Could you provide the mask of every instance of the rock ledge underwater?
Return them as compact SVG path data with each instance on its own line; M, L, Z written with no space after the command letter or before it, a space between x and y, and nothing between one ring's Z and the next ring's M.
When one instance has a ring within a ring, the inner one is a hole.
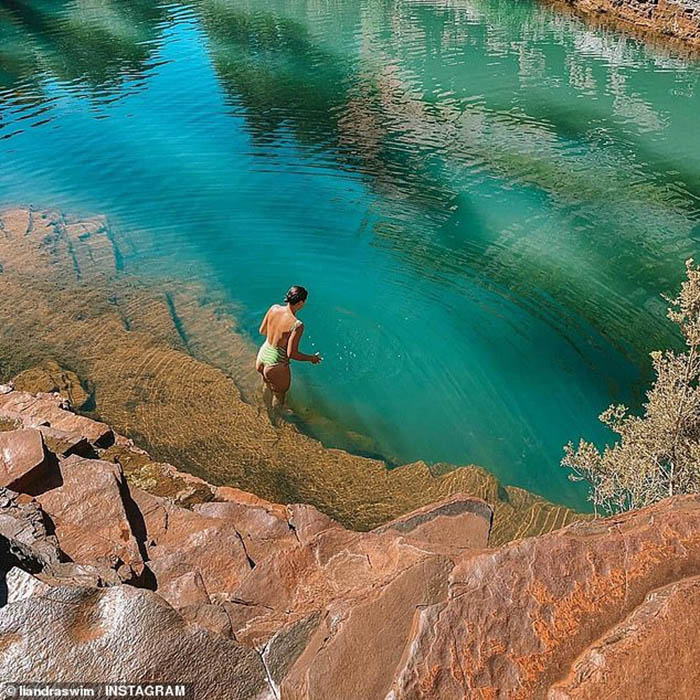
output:
M238 330L235 311L211 289L180 279L145 279L130 272L130 251L145 245L134 232L115 231L104 217L75 218L53 211L16 208L0 212L0 317L12 320L0 325L0 383L13 379L16 388L37 394L58 390L76 408L102 420L149 451L154 459L128 454L122 462L129 479L143 487L159 478L151 462L170 463L213 484L234 486L274 502L306 502L353 530L370 530L425 505L461 492L486 500L494 510L491 545L556 529L582 517L570 509L547 501L523 489L501 485L494 475L478 466L431 465L421 461L389 470L383 461L328 448L288 424L273 427L256 395L259 379L251 363L256 351Z

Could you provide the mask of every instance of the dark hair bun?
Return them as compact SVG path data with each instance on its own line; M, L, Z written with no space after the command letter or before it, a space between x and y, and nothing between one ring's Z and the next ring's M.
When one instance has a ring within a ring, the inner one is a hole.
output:
M306 300L308 296L307 290L303 286L293 285L288 291L285 296L284 302L293 305Z

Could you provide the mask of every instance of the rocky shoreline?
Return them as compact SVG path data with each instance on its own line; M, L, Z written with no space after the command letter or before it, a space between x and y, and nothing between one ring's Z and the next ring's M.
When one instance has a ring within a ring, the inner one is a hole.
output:
M606 24L637 34L642 38L674 45L678 49L690 51L694 53L700 50L700 4L695 0L548 0L554 7L567 8L589 20Z
M232 487L217 487L151 457L108 425L73 413L59 392L32 394L5 385L0 391L0 691L7 682L192 682L197 698L336 698L366 700L385 698L504 698L693 697L700 677L695 629L700 620L700 497L676 497L644 510L604 520L576 523L556 532L487 549L494 511L486 501L458 493L363 533L350 531L310 505L273 503ZM679 672L660 673L655 661L661 648L666 666Z

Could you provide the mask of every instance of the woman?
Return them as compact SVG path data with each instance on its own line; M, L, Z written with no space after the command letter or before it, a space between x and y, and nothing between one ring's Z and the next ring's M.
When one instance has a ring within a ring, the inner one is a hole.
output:
M256 360L256 370L261 373L265 387L273 392L273 407L282 407L291 382L290 360L305 361L318 364L322 359L318 353L311 355L300 352L298 348L305 325L295 316L304 305L308 296L307 290L303 287L294 285L290 288L285 297L285 305L273 305L267 312L260 326L259 332L267 337L258 353Z

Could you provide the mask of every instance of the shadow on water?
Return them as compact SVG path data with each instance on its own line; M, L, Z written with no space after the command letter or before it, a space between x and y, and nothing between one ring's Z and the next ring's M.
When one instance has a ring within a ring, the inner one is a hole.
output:
M0 5L0 88L10 91L8 96L16 100L40 103L47 98L45 87L47 77L70 84L75 83L92 88L101 98L110 88L113 93L126 78L142 74L156 47L155 42L161 34L161 24L168 14L165 6L151 0L136 0L125 3L108 0L90 0L80 3L69 0L23 2L8 0Z

